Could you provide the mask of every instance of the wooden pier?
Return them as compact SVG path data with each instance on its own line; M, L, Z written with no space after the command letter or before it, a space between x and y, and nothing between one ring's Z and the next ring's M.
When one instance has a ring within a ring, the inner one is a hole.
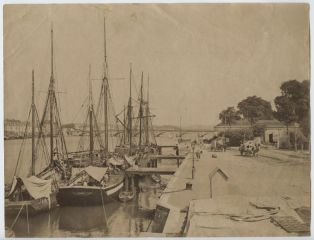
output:
M176 160L180 159L178 160L183 160L185 157L186 156L178 155L152 155L151 158L160 159L165 159Z
M138 168L130 167L132 168L127 169L126 172L127 175L150 175L154 174L165 175L170 175L175 173L177 169L176 167L163 167L153 168L149 167L143 168L144 167Z
M144 176L157 174L158 175L170 175L174 174L180 165L181 164L181 160L185 159L185 156L180 156L178 150L177 146L162 146L165 147L175 147L176 151L176 155L150 155L149 158L149 162L147 166L148 167L132 167L128 168L125 172L125 177L124 190L127 192L131 191L134 192L135 190L135 177L138 176ZM177 160L177 166L175 167L168 167L158 166L158 160L162 160L163 159Z

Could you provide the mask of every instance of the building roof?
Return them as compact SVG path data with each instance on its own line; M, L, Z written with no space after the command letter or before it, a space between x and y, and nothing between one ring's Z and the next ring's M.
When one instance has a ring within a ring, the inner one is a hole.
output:
M271 120L258 120L256 124L256 125L268 127L280 127L284 128L286 126L281 122L277 120L273 119Z
M249 121L245 119L241 119L241 120L234 121L231 125L227 124L220 123L215 126L215 128L247 128L251 127L251 125ZM286 128L286 125L283 123L275 119L271 119L273 120L258 120L256 123L257 126L265 126L265 128ZM290 124L289 127L295 127L295 125L294 124Z

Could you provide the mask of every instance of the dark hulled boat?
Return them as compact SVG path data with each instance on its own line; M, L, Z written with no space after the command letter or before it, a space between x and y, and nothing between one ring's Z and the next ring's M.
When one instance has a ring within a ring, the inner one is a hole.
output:
M89 205L100 205L106 202L110 201L118 195L123 186L124 182L124 175L120 174L114 174L110 175L107 167L99 167L89 166L85 168L74 177L69 183L64 186L59 187L59 191L57 195L58 202L61 206L70 205L88 206Z

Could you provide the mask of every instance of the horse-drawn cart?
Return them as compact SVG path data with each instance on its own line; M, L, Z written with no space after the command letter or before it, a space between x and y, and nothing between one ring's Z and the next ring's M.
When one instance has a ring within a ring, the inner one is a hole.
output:
M258 143L254 141L248 141L240 145L239 150L241 155L250 156L257 156L258 153L260 149L260 143Z

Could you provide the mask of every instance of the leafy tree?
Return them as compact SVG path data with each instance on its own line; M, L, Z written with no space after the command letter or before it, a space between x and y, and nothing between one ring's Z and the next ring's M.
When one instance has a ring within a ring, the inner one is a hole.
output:
M250 96L240 102L238 105L239 112L244 116L244 118L248 120L251 124L252 125L258 120L268 120L273 118L273 113L270 102L267 101L259 97L255 96Z
M264 134L265 130L265 126L263 124L262 126L258 125L254 125L253 128L253 133L254 137L262 137Z
M275 102L275 106L277 110L274 114L275 118L277 118L279 121L284 122L287 128L287 133L288 131L288 125L296 121L297 119L296 110L295 112L296 107L295 103L290 99L286 96L277 96L274 101Z
M310 84L308 80L304 80L302 83L296 80L290 80L283 83L280 88L282 95L275 98L275 105L277 110L275 113L276 118L281 121L286 122L284 123L288 124L295 122L300 123L304 134L307 136L309 132L310 106Z
M227 124L230 125L236 121L236 120L240 120L241 118L239 111L235 111L237 110L233 107L228 107L227 109L222 111L219 115L219 118L223 124Z

